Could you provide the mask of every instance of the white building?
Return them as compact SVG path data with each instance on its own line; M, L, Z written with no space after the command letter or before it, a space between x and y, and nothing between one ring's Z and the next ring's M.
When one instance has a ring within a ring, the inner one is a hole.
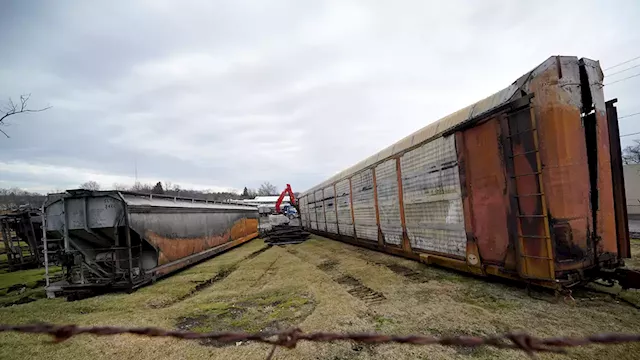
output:
M275 205L279 196L257 196L252 199L237 200L233 202L239 203L257 206L260 208L266 207L271 210L275 210ZM290 204L290 199L288 195L284 197L281 206Z
M640 164L631 164L627 165L623 165L623 170L625 185L626 200L627 204L627 209L629 217L640 217Z

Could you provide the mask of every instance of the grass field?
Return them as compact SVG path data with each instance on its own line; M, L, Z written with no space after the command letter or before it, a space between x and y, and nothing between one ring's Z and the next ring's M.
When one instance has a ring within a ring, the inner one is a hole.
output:
M306 331L374 331L391 334L488 335L521 329L538 336L583 335L598 332L640 332L640 310L605 294L584 290L574 292L576 303L555 302L551 294L537 291L532 298L521 287L483 280L317 237L302 244L266 248L261 240L256 240L131 294L113 294L72 302L61 299L43 299L26 304L0 308L1 323L22 323L39 321L88 325L154 326L202 331L234 330L257 331L299 326ZM0 333L0 357L8 359L112 359L117 358L150 359L265 359L269 346L253 343L244 343L225 346L209 342L146 338L127 335L108 337L80 336L52 346L47 336ZM278 349L275 359L445 359L469 358L486 359L529 359L524 353L486 348L475 349L435 346L387 345L374 346L344 342L327 344L301 342L294 350ZM541 354L540 359L632 359L640 352L640 344L594 346L571 349L568 355ZM640 259L640 242L634 241L633 254Z

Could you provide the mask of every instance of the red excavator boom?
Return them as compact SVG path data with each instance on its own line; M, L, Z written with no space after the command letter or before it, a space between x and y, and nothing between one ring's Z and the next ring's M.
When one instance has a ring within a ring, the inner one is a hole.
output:
M280 207L285 195L287 195L287 192L290 198L290 202L292 206L296 207L295 202L295 197L290 185L291 184L287 184L285 189L280 195L276 202L275 207L276 213L280 213Z

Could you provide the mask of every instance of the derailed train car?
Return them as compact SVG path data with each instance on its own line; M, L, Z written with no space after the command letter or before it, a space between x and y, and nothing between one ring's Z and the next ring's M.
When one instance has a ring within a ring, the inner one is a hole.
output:
M597 61L569 56L553 56L499 92L433 123L305 192L300 197L302 225L312 232L370 248L480 275L496 275L554 288L568 287L596 278L619 280L625 287L638 285L638 273L622 269L623 259L630 256L630 250L617 118L614 101L605 102L602 83L603 73Z
M139 194L130 192L70 190L62 196L44 204L44 214L45 242L61 244L59 258L64 271L65 280L46 284L49 296L104 292L117 289L126 290L134 289L187 266L253 239L258 236L258 212L256 207L166 196ZM45 261L48 273L50 265L47 255Z

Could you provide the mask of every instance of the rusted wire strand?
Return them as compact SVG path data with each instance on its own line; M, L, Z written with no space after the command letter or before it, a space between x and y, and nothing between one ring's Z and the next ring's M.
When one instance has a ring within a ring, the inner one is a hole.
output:
M274 345L269 356L273 355L274 347L281 346L291 349L295 347L299 341L330 342L337 341L352 341L372 344L395 343L421 345L434 345L471 347L490 346L501 349L518 349L524 351L531 356L536 352L545 352L566 353L565 348L595 344L617 344L635 342L640 342L640 334L603 333L580 337L562 337L540 338L523 333L507 333L503 335L482 337L478 336L452 336L438 337L422 335L413 335L401 336L366 333L328 333L322 332L306 333L297 328L279 332L263 333L214 332L203 333L163 329L152 327L143 327L137 328L106 326L83 327L75 325L58 325L42 323L19 325L0 325L0 332L14 332L36 334L47 334L53 337L55 342L61 342L79 334L90 334L100 336L123 334L131 334L152 337L170 337L180 339L206 339L213 340L223 343L234 343L240 341L254 341Z

